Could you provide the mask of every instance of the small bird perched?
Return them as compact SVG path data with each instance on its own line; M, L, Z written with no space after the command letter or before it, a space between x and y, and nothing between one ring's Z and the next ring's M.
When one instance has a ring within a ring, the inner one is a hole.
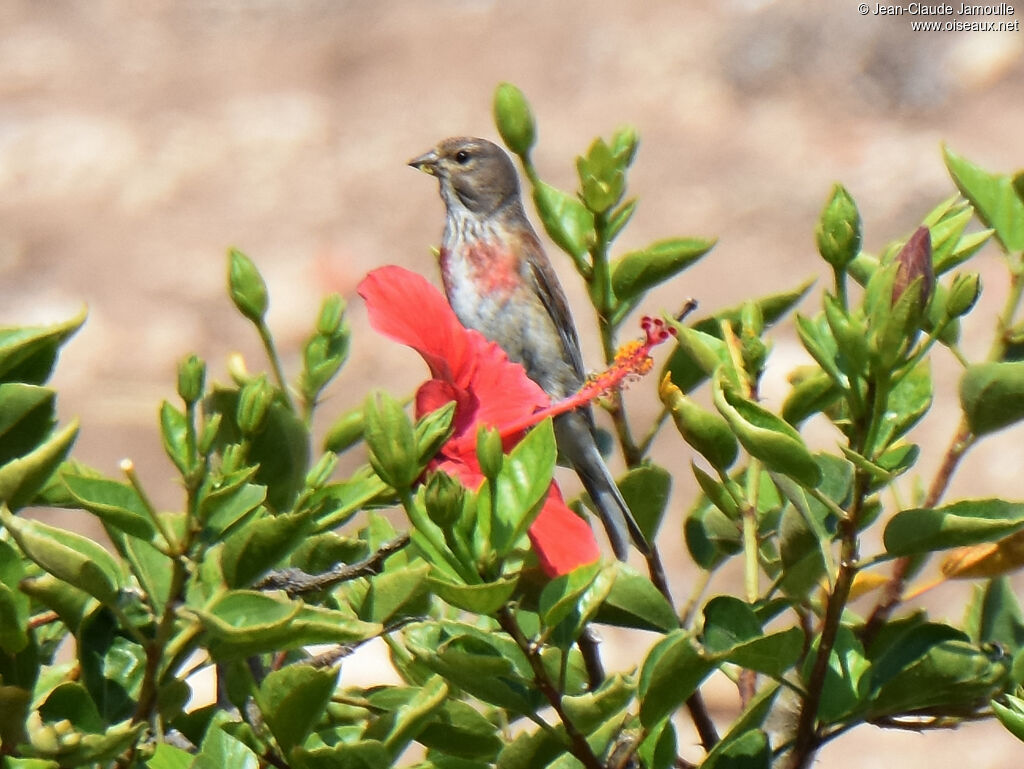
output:
M509 156L497 145L484 139L461 137L448 139L408 164L438 178L447 216L439 260L444 288L452 308L463 325L476 330L499 345L554 401L565 398L577 391L586 379L577 333L564 292L523 207L517 173ZM598 451L592 414L588 406L554 418L554 428L559 449L573 466L599 512L617 558L626 560L629 537L645 556L651 550Z

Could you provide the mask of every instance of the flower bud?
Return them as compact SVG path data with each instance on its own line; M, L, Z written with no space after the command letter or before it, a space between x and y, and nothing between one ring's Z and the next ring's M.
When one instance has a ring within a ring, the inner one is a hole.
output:
M922 225L914 233L898 254L895 260L898 266L894 280L892 294L892 304L895 305L903 294L916 279L921 279L920 297L917 304L922 308L928 303L934 288L935 278L933 269L930 230Z
M522 91L513 84L505 82L500 84L495 92L493 109L495 121L499 132L506 145L514 154L526 157L536 141L536 126L530 107Z
M324 449L340 454L362 439L364 428L364 413L362 409L355 409L344 414L331 425L324 440Z
M953 280L946 306L946 312L949 317L955 318L967 314L973 307L980 295L980 279L978 273L969 273L965 274L957 274Z
M858 255L861 245L861 221L856 205L849 193L837 183L833 188L831 197L822 212L816 231L817 246L820 254L834 269L843 270Z
M313 488L318 488L327 482L337 466L338 462L338 457L334 452L326 451L306 475L306 486Z
M205 385L206 364L195 355L191 355L179 364L177 375L177 393L187 405L193 405L202 397Z
M504 457L501 436L497 430L482 425L477 434L477 442L476 451L481 470L487 478L492 479L496 477L500 471L503 463Z
M616 130L612 137L611 150L613 155L623 167L631 164L635 156L640 141L635 128L629 125L625 125Z
M323 300L317 320L317 333L328 337L336 335L342 330L345 312L347 308L345 300L338 294L332 293Z
M274 399L274 390L263 374L241 388L238 399L236 418L240 430L244 436L251 436L260 432L265 425L268 413Z
M443 471L437 471L431 475L426 485L424 496L424 502L428 517L443 530L448 529L458 521L462 511L466 490L459 482Z
M229 272L228 277L230 296L237 309L247 318L254 323L261 323L268 307L268 300L266 284L252 260L237 249L230 249L229 254Z
M376 391L368 397L364 406L364 435L369 451L369 460L375 471L383 481L398 490L409 489L416 479L420 471L413 425L399 402L385 392Z

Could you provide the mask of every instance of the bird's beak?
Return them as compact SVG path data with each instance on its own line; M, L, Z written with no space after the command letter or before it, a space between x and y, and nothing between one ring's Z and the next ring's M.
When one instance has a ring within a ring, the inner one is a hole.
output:
M410 161L408 165L431 175L436 175L438 163L440 159L435 149L428 152Z

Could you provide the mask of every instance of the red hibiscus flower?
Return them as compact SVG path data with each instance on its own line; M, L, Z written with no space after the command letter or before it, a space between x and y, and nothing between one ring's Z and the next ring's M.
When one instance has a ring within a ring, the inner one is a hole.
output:
M536 413L550 406L550 399L519 365L510 361L502 349L479 333L463 327L440 292L421 276L397 266L388 266L370 272L357 288L365 302L373 329L417 351L428 365L432 377L417 389L415 407L417 418L455 401L454 433L441 449L430 466L453 475L469 488L477 488L484 479L476 455L475 445L478 428L485 425L498 429L504 437L506 452L521 439L525 427L539 419ZM590 526L566 506L557 485L552 481L545 504L527 532L544 572L553 578L596 560L601 553Z

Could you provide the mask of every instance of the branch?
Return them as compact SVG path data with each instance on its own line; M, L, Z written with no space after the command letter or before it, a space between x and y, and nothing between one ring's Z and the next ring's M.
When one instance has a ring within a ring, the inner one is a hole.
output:
M322 574L312 575L296 568L290 568L273 571L253 586L258 590L284 590L289 597L297 597L302 595L327 589L339 583L363 577L376 575L382 572L385 560L391 555L407 546L410 541L409 534L404 534L385 544L367 558L354 564L341 564Z

